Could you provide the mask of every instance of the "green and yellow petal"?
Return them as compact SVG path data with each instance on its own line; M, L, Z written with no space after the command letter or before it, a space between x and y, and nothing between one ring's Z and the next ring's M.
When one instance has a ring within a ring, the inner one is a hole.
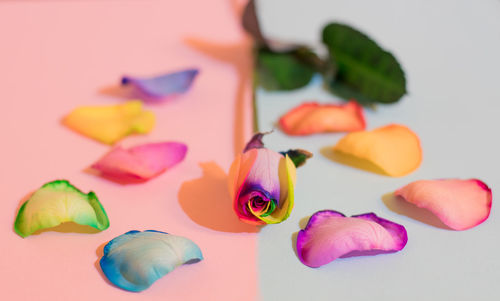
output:
M56 180L46 184L36 191L33 194L21 207L17 215L14 226L15 231L22 237L26 237L39 230L54 227L66 222L73 222L77 224L89 226L101 231L109 228L109 220L105 211L94 192L84 193L65 180Z

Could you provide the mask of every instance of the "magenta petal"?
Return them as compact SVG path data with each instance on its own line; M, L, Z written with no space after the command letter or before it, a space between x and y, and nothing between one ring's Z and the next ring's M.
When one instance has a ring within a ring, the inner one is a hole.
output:
M375 251L391 252L395 252L403 249L407 242L407 233L404 227L400 225L376 216L374 213L370 213L349 217L344 216L342 213L331 210L317 211L310 219L305 229L299 231L297 239L297 250L300 261L310 267L319 267L332 261L340 257L356 253L356 255L372 255L378 253Z
M132 85L144 96L149 99L160 99L185 93L188 91L192 83L199 72L198 69L189 69L181 71L175 72L155 77L147 78L141 78L126 76L123 77L121 81L123 85Z
M116 147L98 161L91 166L100 172L102 176L118 181L143 180L147 180L160 174L169 168L175 165L183 160L187 151L187 145L175 142L164 142L162 143L153 143L136 146L128 149L124 149L120 146Z

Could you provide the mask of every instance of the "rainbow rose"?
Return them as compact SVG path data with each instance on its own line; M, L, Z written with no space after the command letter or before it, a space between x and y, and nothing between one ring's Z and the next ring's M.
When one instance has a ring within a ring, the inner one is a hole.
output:
M229 188L233 201L234 209L240 220L249 224L260 225L280 223L288 218L293 208L294 200L294 189L296 181L296 167L304 163L307 158L312 157L309 152L301 150L291 150L280 153L265 148L262 142L263 133L257 133L247 145L243 153L236 158L231 166L229 173Z

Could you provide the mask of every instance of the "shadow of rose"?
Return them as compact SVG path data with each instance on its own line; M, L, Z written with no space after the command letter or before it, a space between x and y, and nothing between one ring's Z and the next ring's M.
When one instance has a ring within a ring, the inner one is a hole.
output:
M250 109L249 104L251 100L251 81L253 69L252 40L247 37L232 44L220 44L210 41L194 38L186 38L184 41L186 45L214 59L232 66L235 70L237 74L237 84L234 105L234 132L233 136L234 142L234 150L235 154L240 153L245 144L245 124L247 115L245 114L246 110Z
M259 231L258 227L250 225L240 221L233 210L233 204L228 190L227 175L223 169L214 162L199 163L203 173L201 177L190 181L184 182L181 187L178 194L179 203L184 212L196 223L202 226L216 231L237 233L246 232L254 233Z

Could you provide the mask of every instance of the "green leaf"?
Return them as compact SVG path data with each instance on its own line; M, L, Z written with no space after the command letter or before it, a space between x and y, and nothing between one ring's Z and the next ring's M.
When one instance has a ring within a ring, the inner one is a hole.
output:
M348 99L353 98L362 103L367 104L371 104L375 102L382 103L392 103L398 101L406 92L406 82L404 72L398 62L392 54L384 50L366 35L353 28L346 25L335 23L330 23L323 30L323 43L328 47L332 64L336 70L330 77L325 79L329 87L335 93L344 98Z
M262 48L258 50L257 63L257 69L258 71L257 78L259 85L268 90L294 90L305 86L309 83L315 72L315 67L309 62L301 58L302 51L301 49L285 52L274 52L266 48ZM311 55L311 53L307 53L307 55Z
M285 152L279 152L284 156L288 156L292 161L296 167L300 167L306 163L307 159L311 158L314 155L310 152L302 149L291 149Z

